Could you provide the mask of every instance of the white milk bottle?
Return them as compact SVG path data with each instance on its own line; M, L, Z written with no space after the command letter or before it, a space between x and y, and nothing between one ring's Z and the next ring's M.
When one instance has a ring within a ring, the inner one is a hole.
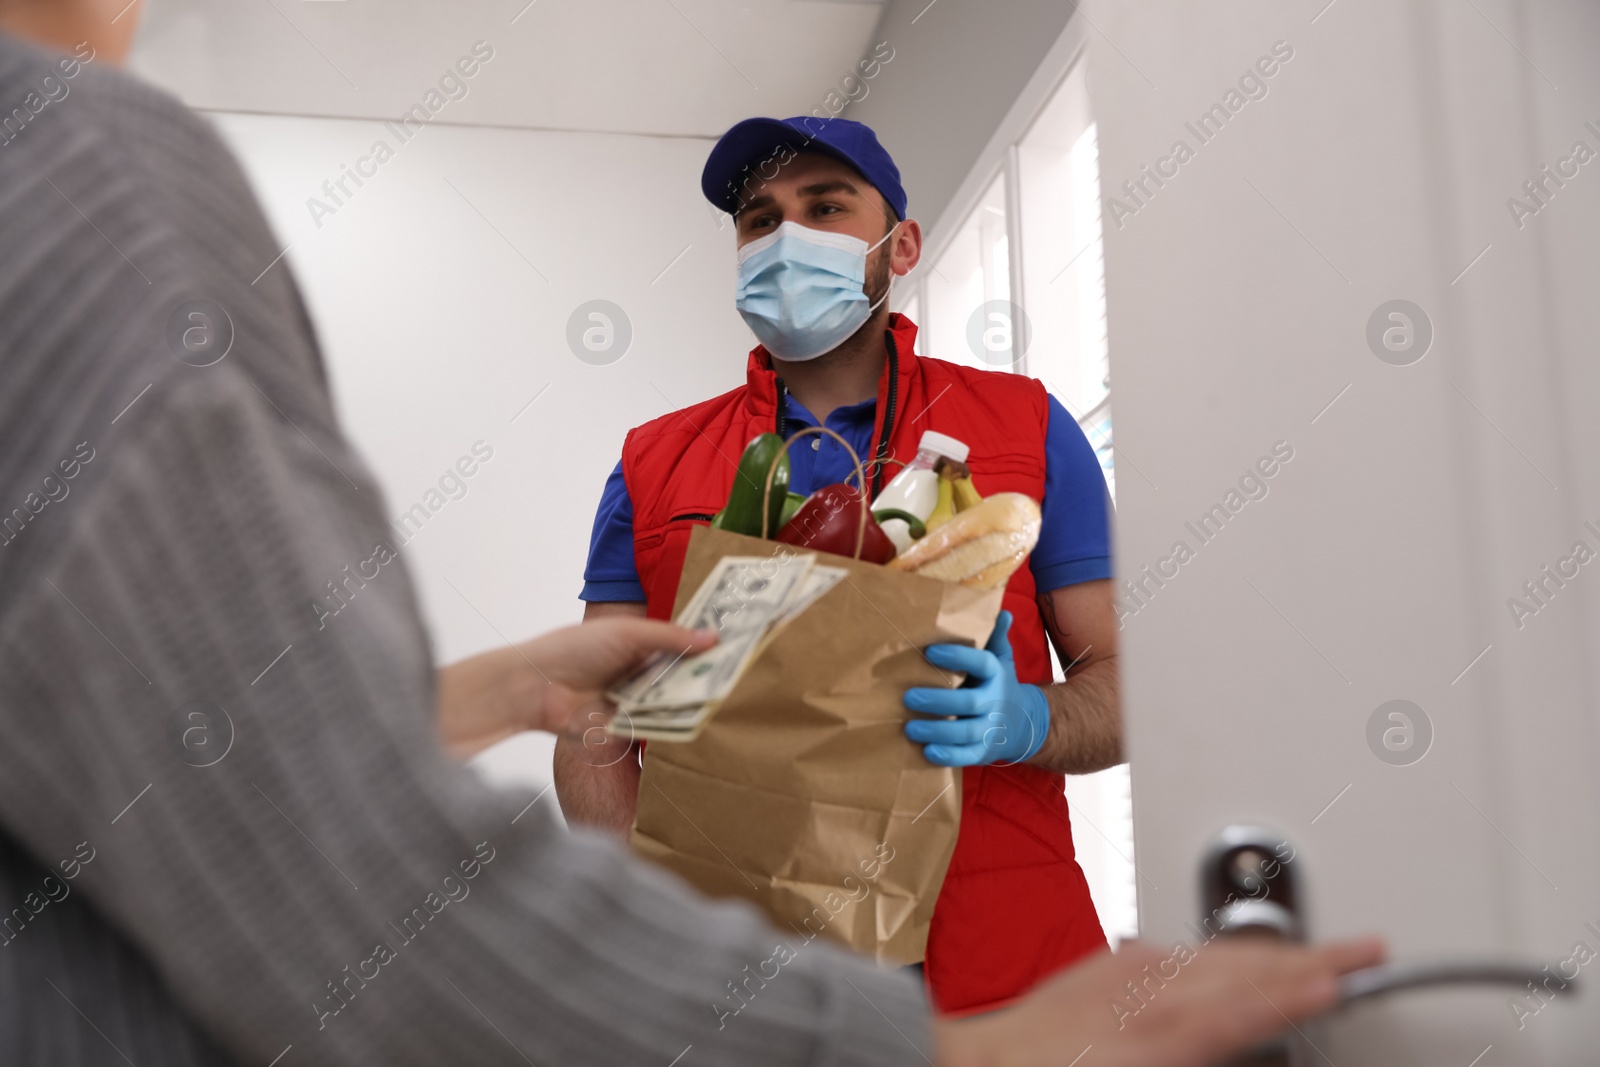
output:
M931 430L922 434L916 456L886 485L870 506L873 511L889 508L902 510L924 521L931 515L939 499L937 464L941 457L964 463L969 453L969 445L950 436ZM891 518L882 522L881 527L895 545L898 553L906 551L912 543L909 526L904 520Z

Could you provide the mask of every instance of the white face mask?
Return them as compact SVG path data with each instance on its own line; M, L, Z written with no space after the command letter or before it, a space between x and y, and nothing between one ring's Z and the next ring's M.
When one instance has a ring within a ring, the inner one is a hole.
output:
M788 361L811 360L833 349L857 331L889 295L887 290L880 300L869 304L864 288L867 255L891 237L899 222L878 242L872 245L844 233L815 230L791 221L782 223L777 230L739 249L736 306L749 327L773 356Z

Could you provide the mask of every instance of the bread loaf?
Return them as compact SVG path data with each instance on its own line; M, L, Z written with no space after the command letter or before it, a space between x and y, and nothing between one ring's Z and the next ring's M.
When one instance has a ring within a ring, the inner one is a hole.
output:
M1008 492L992 495L937 527L887 564L891 568L978 588L993 589L1002 588L1038 542L1041 520L1039 505L1025 494Z

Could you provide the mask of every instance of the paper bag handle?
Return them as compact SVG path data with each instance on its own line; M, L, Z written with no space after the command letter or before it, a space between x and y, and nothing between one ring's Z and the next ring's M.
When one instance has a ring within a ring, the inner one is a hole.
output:
M869 502L866 498L864 469L858 454L845 438L830 428L823 426L802 428L784 442L779 454L769 467L765 482L762 506L762 539L769 539L776 531L769 530L770 503L773 482L779 459L786 456L791 445L803 437L814 434L825 434L835 439L845 448L853 463L857 478L857 490L862 496L858 527L857 542L854 557L859 561L864 548L865 530L869 512Z

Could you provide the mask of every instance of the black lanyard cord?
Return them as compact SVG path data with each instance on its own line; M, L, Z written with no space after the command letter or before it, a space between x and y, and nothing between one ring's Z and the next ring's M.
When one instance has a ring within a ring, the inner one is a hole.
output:
M889 443L892 435L897 406L898 392L898 350L892 330L885 329L885 336L889 365L889 386L881 436L871 464L873 468L871 497L875 499L879 493L882 471L886 461L891 458Z
M882 431L875 452L866 464L872 471L872 483L871 497L875 499L879 492L883 467L891 457L889 442L892 435L898 400L898 351L892 330L885 329L885 335L889 367L889 386ZM786 409L787 387L782 377L775 377L776 403L775 430L780 439L787 440L788 421Z

